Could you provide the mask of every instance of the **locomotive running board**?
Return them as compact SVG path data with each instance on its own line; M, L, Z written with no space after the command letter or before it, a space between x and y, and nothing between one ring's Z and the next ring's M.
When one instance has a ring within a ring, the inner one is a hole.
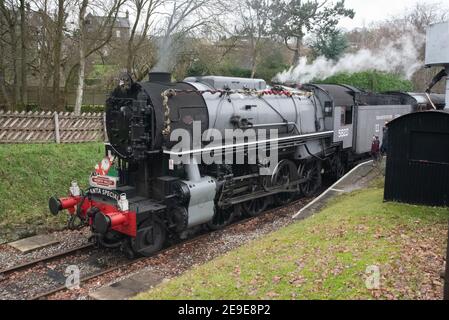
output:
M282 193L293 193L298 192L298 189L278 189L274 191L266 191L262 190L255 193L235 197L225 201L223 201L219 204L222 206L234 205L243 203L251 200L255 200L266 197L276 195Z
M217 151L234 152L234 148L241 149L241 148L250 147L257 148L258 146L263 148L263 146L259 146L277 142L278 143L292 143L296 144L308 141L308 140L326 138L332 137L335 133L332 131L322 132L309 134L299 135L274 139L271 139L256 141L227 145L212 147L208 147L200 149L189 150L185 151L177 151L163 150L164 154L175 156L193 155L199 154ZM282 148L286 148L288 146L278 146L278 149Z

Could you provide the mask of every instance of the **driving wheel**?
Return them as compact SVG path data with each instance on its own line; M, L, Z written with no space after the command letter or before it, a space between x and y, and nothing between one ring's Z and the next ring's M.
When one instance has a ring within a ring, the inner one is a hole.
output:
M233 220L235 215L234 214L234 206L232 206L225 209L223 208L217 208L213 217L212 221L208 222L207 225L211 230L218 230L223 228L229 225Z
M164 227L161 222L155 219L150 219L146 220L140 224L138 229L136 238L132 240L132 247L135 252L140 254L144 256L150 256L159 251L163 247L166 237L166 231Z
M300 165L298 169L298 174L301 180L307 180L299 186L302 193L305 197L312 197L318 190L321 186L322 182L321 169L321 164L317 161L310 161Z
M280 162L273 175L272 179L272 183L273 187L277 187L286 190L290 190L292 191L279 193L274 196L275 202L278 205L284 205L290 203L295 197L297 193L296 190L296 186L292 186L291 183L297 179L297 170L296 166L293 162L286 160Z
M330 160L332 174L333 178L337 179L337 180L341 178L345 175L346 172L344 163L343 162L340 154L336 154L336 155L332 157L331 162Z
M242 203L241 207L244 214L249 217L255 217L259 215L265 211L268 206L269 202L269 198L267 197L263 197L265 198L260 198L252 200Z

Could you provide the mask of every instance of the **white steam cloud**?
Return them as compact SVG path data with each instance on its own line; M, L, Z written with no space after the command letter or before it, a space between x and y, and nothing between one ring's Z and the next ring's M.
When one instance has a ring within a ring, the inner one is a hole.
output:
M160 39L157 43L158 49L158 60L156 64L151 71L155 72L171 72L176 63L176 51L177 51L171 36L165 36Z
M330 60L322 56L317 58L313 63L309 64L306 57L300 58L298 65L282 72L275 76L274 81L284 83L288 82L307 83L313 80L323 79L342 72L352 73L370 70L375 70L387 72L394 72L403 75L406 79L410 79L413 75L423 64L419 58L422 47L425 41L425 36L422 34L409 32L396 40L381 44L377 50L362 49L355 53L348 53L343 55L338 61Z

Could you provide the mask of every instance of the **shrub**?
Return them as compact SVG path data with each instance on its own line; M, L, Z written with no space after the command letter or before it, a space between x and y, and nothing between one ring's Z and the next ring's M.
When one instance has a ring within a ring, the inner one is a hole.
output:
M413 85L411 81L404 79L397 75L390 73L372 70L370 71L366 71L354 73L340 73L325 79L312 81L315 83L342 84L352 85L353 86L370 91L378 92L393 91L413 91Z
M104 112L105 110L105 106L103 105L82 105L81 109L81 113L97 113ZM73 105L69 105L65 107L65 110L68 112L72 112L74 111L74 107Z

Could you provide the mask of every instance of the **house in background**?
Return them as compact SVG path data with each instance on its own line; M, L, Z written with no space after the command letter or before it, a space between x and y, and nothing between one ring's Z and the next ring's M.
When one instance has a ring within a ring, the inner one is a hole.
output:
M112 22L113 23L112 30L112 41L125 41L129 39L130 33L130 28L129 13L127 10L125 17L119 17L118 15L114 22L112 18L105 16L95 16L90 13L86 16L87 32L87 37L99 37L99 32L102 33L100 36L105 38L110 30Z

